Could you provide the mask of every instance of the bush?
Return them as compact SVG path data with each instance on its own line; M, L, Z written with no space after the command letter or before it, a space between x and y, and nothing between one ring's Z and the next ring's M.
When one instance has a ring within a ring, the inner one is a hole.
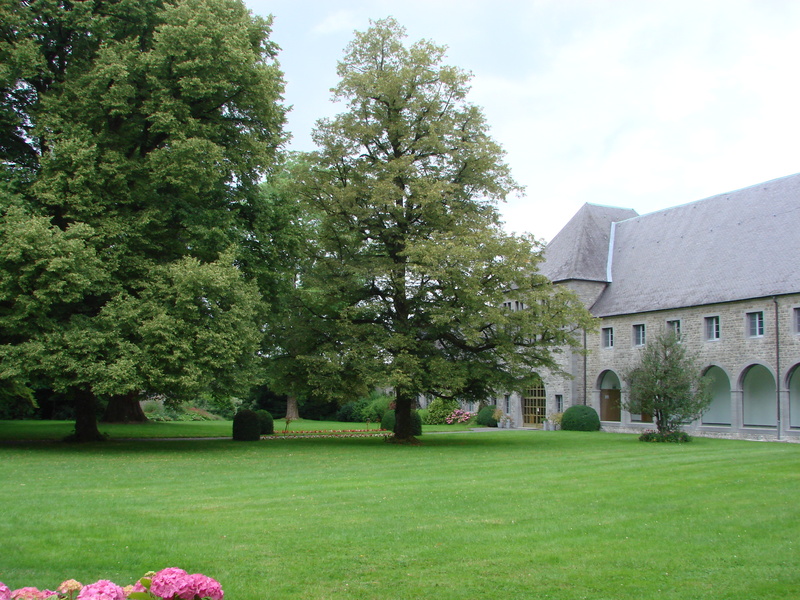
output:
M427 415L425 423L431 425L435 425L446 424L446 420L456 409L460 408L459 402L454 399L448 399L436 398L427 406Z
M270 435L274 434L274 421L273 417L269 411L263 410L256 410L255 412L259 420L260 428L260 435Z
M395 432L396 416L394 410L387 410L384 414L381 420L381 428L385 430ZM411 414L412 424L412 435L417 436L422 435L422 421L418 411L413 410Z
M691 441L691 437L684 431L660 432L652 430L648 430L639 436L639 441L648 442L662 442L683 443Z
M393 401L392 398L382 393L374 392L366 399L359 401L360 411L360 421L379 422Z
M486 427L497 427L497 421L493 415L496 409L496 405L489 405L485 406L479 410L476 421L478 425Z
M368 404L368 399L359 399L361 400L352 401L345 404L340 407L335 416L335 421L346 422L358 422L362 421L362 413Z
M242 409L237 412L233 419L233 423L232 436L235 441L256 441L260 439L261 431L261 423L257 414L253 411L249 409Z
M584 405L573 405L566 409L562 415L561 426L561 430L584 431L599 431L601 426L599 417L596 411L592 407Z

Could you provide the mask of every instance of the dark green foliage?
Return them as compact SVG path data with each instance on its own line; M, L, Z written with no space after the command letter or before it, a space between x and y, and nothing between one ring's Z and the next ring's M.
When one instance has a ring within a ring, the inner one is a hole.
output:
M477 416L476 420L477 424L486 427L496 427L498 422L494 418L493 414L496 409L496 405L489 405L480 409Z
M346 422L360 422L361 409L367 404L362 400L358 400L356 401L348 402L340 407L335 416L335 421Z
M381 428L385 430L394 432L396 423L396 417L395 410L387 410L381 420ZM412 431L411 435L416 436L422 435L422 420L418 411L414 410L411 414Z
M237 441L256 441L260 439L261 431L261 422L256 412L249 409L242 409L234 416L233 423L233 439Z
M272 414L265 410L257 410L253 412L255 412L259 420L260 426L260 435L270 435L274 434L274 420Z
M600 431L600 420L596 411L591 407L584 405L575 405L566 409L562 416L561 427L562 430L580 431Z
M460 408L458 401L454 399L435 398L429 405L426 420L426 424L446 424L446 418L452 414L454 410Z
M639 441L648 442L662 442L683 443L691 441L691 437L685 432L681 431L661 432L649 430L639 436Z

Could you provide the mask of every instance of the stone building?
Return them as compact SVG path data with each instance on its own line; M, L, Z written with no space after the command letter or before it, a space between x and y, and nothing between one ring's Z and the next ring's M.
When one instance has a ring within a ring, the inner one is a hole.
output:
M768 439L800 439L800 174L640 216L634 210L586 204L547 246L541 271L555 282L573 289L599 321L597 331L581 333L587 354L561 353L561 366L571 377L541 372L541 385L497 399L499 406L516 417L517 423L536 427L547 415L575 404L589 404L599 412L604 430L637 431L654 428L647 415L630 414L619 407L627 392L623 374L635 362L648 337L667 328L675 330L701 361L703 373L713 377L713 401L703 417L686 428L698 435Z

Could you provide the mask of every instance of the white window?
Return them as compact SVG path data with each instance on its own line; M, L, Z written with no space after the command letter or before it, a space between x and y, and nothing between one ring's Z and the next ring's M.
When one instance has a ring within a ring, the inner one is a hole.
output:
M720 340L720 317L718 316L705 317L705 336L706 340Z
M763 337L764 333L764 315L762 311L747 313L747 324L749 337Z
M667 331L673 333L679 340L681 336L681 320L667 320L666 325Z
M613 328L609 327L605 328L602 328L602 344L603 348L613 348L614 344L614 333Z
M644 346L646 342L646 330L644 324L634 324L633 327L633 342L634 346Z

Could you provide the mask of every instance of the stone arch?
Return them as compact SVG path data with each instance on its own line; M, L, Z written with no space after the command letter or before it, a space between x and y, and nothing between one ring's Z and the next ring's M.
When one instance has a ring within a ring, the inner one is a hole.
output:
M786 384L786 388L789 394L789 425L793 428L800 428L800 364L796 364L790 369Z
M621 381L618 375L612 370L605 370L599 376L597 382L597 387L600 391L600 417L601 421L606 421L621 422Z
M711 403L702 416L702 424L707 425L722 425L729 426L732 424L731 391L731 386L730 379L726 371L717 365L711 365L705 370L704 375L710 377L712 381L711 388L711 394L712 398Z
M747 367L743 372L741 378L742 400L742 422L745 427L754 426L777 427L776 381L774 374L766 366L759 364L754 364Z

